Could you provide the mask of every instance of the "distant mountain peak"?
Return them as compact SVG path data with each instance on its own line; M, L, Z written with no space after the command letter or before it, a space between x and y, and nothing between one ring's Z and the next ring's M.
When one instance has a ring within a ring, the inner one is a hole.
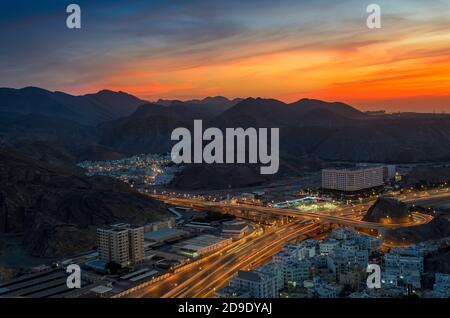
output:
M16 116L33 114L37 116L40 115L57 118L66 119L85 125L95 125L101 122L112 120L120 117L127 116L134 112L139 105L146 103L138 98L125 92L114 92L110 90L102 90L97 93L76 96L57 91L53 92L42 88L30 86L19 89L7 88L0 88L0 111L13 114Z
M201 101L219 101L217 100L224 101L231 101L231 100L223 96L209 96L205 98Z

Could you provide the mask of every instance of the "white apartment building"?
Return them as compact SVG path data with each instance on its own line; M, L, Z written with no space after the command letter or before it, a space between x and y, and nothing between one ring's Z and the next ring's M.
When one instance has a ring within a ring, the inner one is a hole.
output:
M385 267L387 271L393 271L397 272L401 274L403 273L412 272L416 271L422 274L424 269L424 264L423 257L419 256L420 257L414 256L405 256L389 253L384 255Z
M348 244L356 244L358 249L366 249L370 251L373 251L378 249L381 243L381 239L364 234L357 233L354 229L340 228L333 228L332 233L333 237L339 240L343 241L343 248L347 247L349 249L353 248Z
M356 233L354 229L345 228L339 227L337 227L332 229L332 236L337 239L339 240L343 240L348 239L354 237L354 236Z
M390 250L390 253L393 254L401 255L406 256L417 256L415 257L423 256L423 252L422 250L418 248L418 246L414 244L410 245L412 246L404 247L395 247Z
M384 167L384 178L385 180L389 180L394 179L396 174L397 170L395 165L387 165L385 166Z
M289 245L285 247L279 252L273 256L273 262L278 263L284 263L289 261L293 261L298 259L298 247L295 245Z
M376 250L380 247L382 240L378 238L363 234L355 234L354 239L356 241L358 245L361 249L365 249L371 252Z
M301 260L312 258L316 255L318 243L318 241L314 240L307 240L298 244L298 251L297 256L298 254L298 259Z
M305 280L310 279L311 263L307 260L300 261L289 261L281 264L282 277L283 277L285 287L286 286L301 286Z
M97 241L99 257L102 260L109 262L113 261L125 267L143 262L145 256L144 247L144 227L136 226L128 224L121 223L97 229Z
M341 266L354 264L359 266L360 268L365 269L368 264L368 250L346 250L341 247L335 247L327 256L327 266L331 273L338 273Z
M341 170L337 169L326 169L322 170L322 187L323 189L347 192L354 192L381 186L384 184L384 169L381 165L380 167L373 167L350 169L345 169Z
M381 274L381 279L382 287L385 288L391 288L398 287L398 282L399 276L397 272L387 271L383 271Z
M275 289L278 291L284 288L285 287L283 274L282 271L281 265L276 263L267 263L269 264L265 264L254 270L255 272L260 273L267 275L272 276L276 278L276 285Z
M229 283L230 287L234 288L242 292L246 292L252 298L275 298L278 296L276 277L274 276L254 271L238 271L237 275L231 278Z
M308 297L311 298L315 297L324 298L336 298L339 293L340 293L341 289L341 287L335 284L326 282L319 279L312 279L314 280L304 282L304 285L307 289Z
M330 253L334 248L340 245L340 242L333 238L327 238L327 239L319 243L319 251L321 255L326 255Z

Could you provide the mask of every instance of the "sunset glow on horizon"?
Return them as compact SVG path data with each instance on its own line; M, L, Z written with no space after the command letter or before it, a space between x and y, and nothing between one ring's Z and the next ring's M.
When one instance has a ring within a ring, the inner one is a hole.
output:
M362 109L385 109L389 111L450 111L450 1L437 1L432 4L421 1L378 1L382 9L382 28L374 30L366 28L366 2L348 0L335 5L325 1L249 1L244 4L237 2L197 1L137 1L131 5L112 0L105 9L98 3L80 2L83 11L83 29L75 31L57 27L64 15L64 7L53 4L39 11L29 9L20 20L29 22L17 27L19 21L1 18L0 37L3 43L10 43L13 37L20 40L3 49L0 67L0 86L13 87L35 86L77 94L91 93L102 89L121 90L147 100L168 99L190 99L221 95L229 98L242 97L268 97L290 102L303 98L311 98L346 102ZM2 11L5 15L19 9L10 5ZM50 22L43 22L41 29L33 26L50 17Z

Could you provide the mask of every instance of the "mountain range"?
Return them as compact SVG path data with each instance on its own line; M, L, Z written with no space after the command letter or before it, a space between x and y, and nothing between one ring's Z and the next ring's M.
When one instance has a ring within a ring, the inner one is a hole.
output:
M29 87L21 89L0 89L0 143L15 147L37 142L58 145L79 157L83 149L97 149L91 155L84 150L84 157L88 159L107 158L111 153L114 157L142 153L168 153L171 148L170 134L174 128L181 127L191 128L195 119L202 119L205 127L280 127L280 150L282 158L312 156L324 160L368 162L414 162L446 160L450 159L450 116L443 114L423 114L409 113L378 116L370 115L344 103L332 103L311 99L302 99L293 103L285 103L274 99L252 98L230 100L220 96L188 101L160 100L155 103L150 103L123 92L101 91L95 94L74 96L59 92L52 92L38 88Z
M41 116L58 118L84 125L95 125L101 122L115 119L132 114L136 110L138 106L149 102L141 100L136 97L123 92L115 92L107 90L98 91L98 93L79 96L75 96L60 92L53 92L43 89L35 87L27 87L22 89L0 88L0 112L2 116L6 115L12 118L19 118L25 115Z
M143 153L168 153L172 147L170 136L173 129L180 127L191 128L195 119L202 119L205 127L280 127L280 174L301 173L301 167L306 165L319 169L322 161L385 162L412 162L450 160L450 116L444 115L410 113L378 116L370 115L344 103L332 103L305 98L294 103L285 103L274 99L252 98L230 100L223 97L209 97L202 100L180 101L161 100L155 103L148 102L126 93L103 90L97 93L79 96L29 87L21 89L0 88L0 233L24 233L23 245L30 254L41 256L65 255L90 248L96 226L122 220L140 224L165 217L166 213L157 203L131 190L119 181L103 177L88 177L74 164L84 160L110 160ZM249 165L200 165L188 166L174 181L172 186L190 189L235 188L243 186L263 184L268 179L257 173L257 167Z

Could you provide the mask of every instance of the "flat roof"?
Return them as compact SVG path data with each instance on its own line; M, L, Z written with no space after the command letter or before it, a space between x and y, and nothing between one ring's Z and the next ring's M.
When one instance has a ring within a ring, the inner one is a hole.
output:
M109 292L113 290L113 288L102 285L98 285L100 286L95 287L90 290L91 291L98 294L103 294Z
M5 285L1 286L0 287L6 287L8 290L10 292L18 290L22 290L30 287L37 286L46 282L59 279L62 278L66 279L67 278L66 274L62 271L58 271L56 272L47 272L42 276L36 277L38 278L31 277L31 279L18 281L17 283L13 282L14 283L6 283Z
M62 297L74 291L67 287L67 274L62 270L53 270L45 272L34 274L18 278L17 280L7 283L0 288L0 293L2 297L30 297L34 298L53 297L55 296ZM87 284L86 281L82 280L82 288L85 288Z
M192 244L185 244L187 245L183 245L181 248L185 250L194 251L198 251L206 247L204 246Z
M120 279L124 279L125 280L133 277L148 271L150 269L148 268L143 268L143 269L129 273L125 275L120 277Z
M167 229L157 230L159 231L148 232L143 235L146 240L150 240L159 241L172 238L175 236L182 236L188 233L186 232L178 229L170 228L165 228Z
M222 231L226 232L229 231L243 231L247 229L248 227L248 225L244 223L245 224L236 224L230 225L232 224L226 225L225 224L222 228Z
M155 270L152 270L135 277L131 278L130 281L135 282L142 279L159 274L159 272Z
M254 272L250 271L238 271L238 277L242 279L250 281L259 282L261 281L261 279L260 275Z

